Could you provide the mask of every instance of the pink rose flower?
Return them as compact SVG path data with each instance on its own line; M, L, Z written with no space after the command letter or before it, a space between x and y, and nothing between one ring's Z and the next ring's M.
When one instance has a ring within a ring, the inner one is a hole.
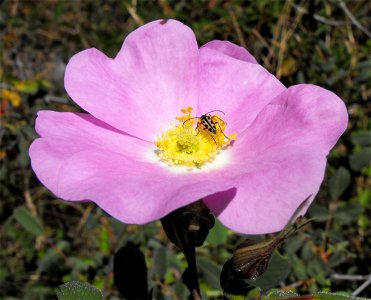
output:
M201 199L224 225L238 232L253 234L274 232L283 228L299 204L310 195L312 201L324 177L327 155L346 128L348 119L347 110L342 100L333 93L316 85L302 84L287 88L271 74L256 62L255 58L244 49L227 41L212 41L199 48L192 29L177 21L152 21L129 34L117 56L113 60L94 48L83 51L72 57L67 66L65 76L65 88L73 100L88 113L40 111L36 121L36 130L40 137L33 142L30 149L32 167L40 181L57 196L68 201L92 200L109 214L125 223L143 224L159 219L176 209ZM203 125L199 117L212 110L221 110L206 115L208 123Z

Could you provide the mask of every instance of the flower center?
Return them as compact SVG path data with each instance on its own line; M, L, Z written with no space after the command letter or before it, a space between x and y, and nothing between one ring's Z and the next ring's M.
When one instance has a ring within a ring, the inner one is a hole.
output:
M174 127L166 131L162 132L155 144L158 148L157 153L161 160L171 165L180 166L195 167L199 168L206 163L213 161L216 155L223 149L229 146L231 141L236 139L236 134L232 134L228 136L224 134L227 124L220 115L207 113L199 117L191 116L192 108L181 109L183 115L175 118L179 122Z

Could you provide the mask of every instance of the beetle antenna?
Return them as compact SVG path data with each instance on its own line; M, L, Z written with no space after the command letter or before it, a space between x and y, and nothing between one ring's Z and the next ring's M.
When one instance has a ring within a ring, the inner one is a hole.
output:
M210 112L205 113L205 115L210 113L213 112L221 112L224 116L225 114L223 111L219 110L211 110L213 111L208 111Z
M184 124L190 120L195 119L200 117L192 117L188 119L183 122L183 127L184 125Z
M212 112L220 112L225 115L225 113L223 111L219 110L214 110L210 111L202 115L206 115ZM192 119L202 118L200 117L199 117L195 116L197 117L192 117L188 119L183 122L183 127L185 123Z

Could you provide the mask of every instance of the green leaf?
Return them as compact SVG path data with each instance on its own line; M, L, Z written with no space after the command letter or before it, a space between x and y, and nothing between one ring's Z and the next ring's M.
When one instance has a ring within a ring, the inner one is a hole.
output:
M263 300L275 299L280 300L304 299L321 300L366 300L366 298L362 298L353 296L344 295L336 293L332 293L318 292L312 295L300 296L296 293L289 291L283 291L274 289L274 290L269 291L267 295L263 297Z
M334 268L340 265L346 261L347 259L345 253L343 253L339 251L340 252L335 252L330 258L327 264L329 268Z
M361 131L363 132L358 132L352 135L351 139L353 143L353 144L362 146L363 147L371 146L371 132L369 131Z
M29 164L29 154L28 152L30 143L27 139L23 134L19 134L17 137L18 142L19 154L18 159L17 159L19 163L22 167L27 167Z
M311 218L314 218L316 222L323 222L328 220L329 216L329 212L328 208L319 205L315 203L312 203L308 211Z
M18 207L15 209L13 214L16 220L30 233L36 236L42 234L44 230L41 222L37 217L33 216L29 210L24 207L20 206L22 207Z
M317 300L364 300L362 299L366 300L368 298L364 298L358 297L345 295L336 293L331 293L319 292L312 295L315 297L312 299Z
M322 272L325 267L323 263L318 257L314 257L314 258L309 261L310 260L306 260L308 261L306 270L308 275L311 276L315 277L317 275Z
M173 289L175 293L178 297L178 299L186 299L189 293L187 288L186 287L183 283L184 282L179 281L174 285Z
M371 147L367 147L367 148L362 149L358 152L352 154L349 158L350 168L351 166L352 170L359 171L364 167L369 166L371 162Z
M286 253L292 254L299 250L302 246L304 241L303 240L300 235L297 235L292 237L285 242L285 249Z
M35 80L31 81L19 81L15 83L14 82L14 86L18 91L31 94L35 94L38 91L39 87L39 83Z
M254 286L259 287L264 291L266 291L276 286L281 282L286 279L289 274L291 270L290 264L288 258L280 255L276 250L272 257L267 270L263 275L259 277L255 280L251 279L246 281L250 284Z
M84 283L76 281L72 281L62 285L58 288L56 292L58 299L59 300L80 300L84 299L95 300L102 300L102 294L99 289L96 288L87 283Z
M295 297L299 296L298 294L292 291L284 291L276 289L272 289L274 290L269 291L267 295L263 297L263 300L273 299L286 298Z
M340 206L335 210L334 214L334 218L339 222L345 224L353 222L357 219L362 212L362 206L358 203L349 203L342 206Z
M305 280L307 277L306 265L304 263L301 259L299 259L297 255L292 255L291 257L293 269L296 276L301 280Z
M366 188L365 190L360 191L360 194L358 198L360 203L362 207L367 208L371 208L371 189Z
M312 244L310 242L306 242L301 249L301 258L305 261L309 261L313 256Z
M369 217L368 217L365 215L361 215L358 220L358 225L364 230L366 230L369 226L370 228L370 222Z
M221 268L213 261L205 257L199 257L197 261L198 266L202 273L205 281L209 286L216 289L220 289L220 284L219 280L220 278Z
M225 244L227 241L228 234L228 230L222 223L217 220L215 220L215 224L213 228L210 231L207 237L207 241L212 245L214 246L217 245Z
M330 195L333 199L337 199L338 198L342 195L349 185L350 184L351 176L349 171L343 167L341 167L330 177L329 184L329 189Z
M6 266L4 262L4 265L1 261L0 266L0 286L3 283L8 275L8 271Z
M110 242L108 229L105 225L100 232L99 239L100 249L103 254L108 255L110 250Z
M164 278L168 268L168 263L167 250L164 246L160 246L155 249L153 260L153 265L154 273L158 276L159 280Z
M63 241L58 242L58 243L55 247L49 248L43 257L39 259L38 264L38 268L40 272L47 272L55 269L61 262L63 258L62 253L67 250L68 250L70 245L68 242L61 240Z

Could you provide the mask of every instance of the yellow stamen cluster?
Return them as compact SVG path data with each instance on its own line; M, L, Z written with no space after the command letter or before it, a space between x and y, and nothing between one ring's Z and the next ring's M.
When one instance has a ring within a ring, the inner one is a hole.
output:
M181 110L183 115L176 118L179 122L174 128L164 131L155 143L158 148L157 155L164 161L172 165L192 167L200 167L204 164L212 161L220 150L230 144L232 140L236 140L236 134L233 134L227 137L223 134L227 124L218 114L211 117L212 122L216 124L216 134L213 133L203 126L199 119L191 116L192 108L190 107Z

